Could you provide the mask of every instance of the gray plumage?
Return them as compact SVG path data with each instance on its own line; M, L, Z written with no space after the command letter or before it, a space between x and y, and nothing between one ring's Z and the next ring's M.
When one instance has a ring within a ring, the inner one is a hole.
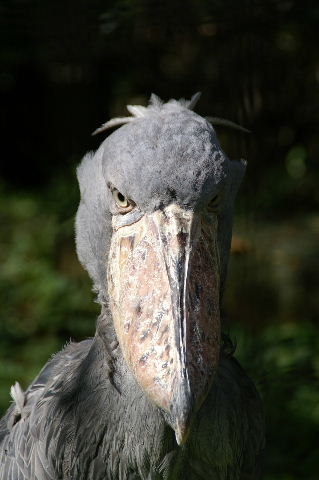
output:
M169 415L151 401L137 382L124 357L115 332L109 302L107 283L107 265L111 260L108 255L112 238L112 216L118 222L134 224L141 217L175 203L188 210L204 211L212 198L220 197L218 208L214 214L218 217L218 234L217 241L220 263L220 296L224 287L231 237L233 202L245 169L244 162L230 161L222 150L212 126L204 119L190 110L196 104L197 96L188 102L171 101L165 104L154 95L149 107L132 106L128 109L134 116L127 121L117 120L108 126L127 123L107 138L96 152L85 157L78 169L81 198L76 220L76 240L79 259L92 278L101 309L94 338L76 344L72 342L52 358L25 392L16 384L12 389L13 403L0 423L0 480L143 480L207 479L228 480L259 478L260 462L264 444L262 406L254 385L228 350L221 347L218 369L204 403L194 417L188 442L180 446L176 443L174 432L170 425ZM113 185L127 198L134 200L135 209L121 217L116 209L112 195Z

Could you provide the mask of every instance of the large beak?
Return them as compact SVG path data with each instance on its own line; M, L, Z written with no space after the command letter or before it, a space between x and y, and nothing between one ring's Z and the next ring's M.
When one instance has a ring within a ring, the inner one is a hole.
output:
M170 205L164 209L145 215L134 224L114 229L109 256L108 273L108 285L110 302L115 328L124 357L139 384L152 401L167 412L179 445L186 441L194 411L199 408L208 391L218 364L220 340L219 291L219 267L217 243L217 220L206 223L199 216L176 205Z

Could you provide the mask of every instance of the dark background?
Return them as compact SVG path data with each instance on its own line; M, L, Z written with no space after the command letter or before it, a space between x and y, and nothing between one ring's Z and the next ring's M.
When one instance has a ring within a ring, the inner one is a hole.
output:
M9 386L18 379L25 388L48 358L71 338L79 340L93 334L98 307L93 301L89 280L77 261L74 250L74 218L79 198L74 169L86 151L97 148L104 136L91 137L89 133L112 116L125 115L125 104L146 104L152 91L164 99L187 97L200 90L203 94L196 110L202 115L218 116L239 122L253 131L247 135L219 127L218 131L223 147L232 158L245 157L248 161L247 175L238 197L233 244L225 302L232 337L237 341L237 356L254 379L264 400L267 426L266 480L316 479L319 471L318 439L319 429L319 324L318 273L319 213L318 166L319 144L319 5L317 1L269 0L183 0L158 1L119 0L55 0L0 0L0 103L1 107L0 250L0 410L9 406Z

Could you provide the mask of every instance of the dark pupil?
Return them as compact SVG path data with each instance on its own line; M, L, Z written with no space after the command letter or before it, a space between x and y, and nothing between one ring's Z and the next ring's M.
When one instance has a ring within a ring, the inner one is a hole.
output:
M217 194L211 201L211 203L213 203L217 200L218 196Z
M125 200L125 199L124 195L119 192L118 193L118 198L119 202L124 202Z

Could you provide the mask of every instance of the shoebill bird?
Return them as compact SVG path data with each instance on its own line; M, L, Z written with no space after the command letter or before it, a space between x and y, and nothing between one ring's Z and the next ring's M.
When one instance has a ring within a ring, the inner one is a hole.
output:
M132 116L113 119L97 130L122 125L103 141L96 153L86 155L78 169L81 198L76 220L76 242L79 259L93 280L101 310L94 338L68 345L51 359L24 393L17 382L12 388L13 403L0 423L0 480L195 480L258 479L264 440L261 402L253 384L235 359L222 329L220 309L230 248L234 199L245 170L245 162L229 160L221 148L214 129L208 121L192 111L198 95L189 100L164 102L152 95L149 107L127 106Z

